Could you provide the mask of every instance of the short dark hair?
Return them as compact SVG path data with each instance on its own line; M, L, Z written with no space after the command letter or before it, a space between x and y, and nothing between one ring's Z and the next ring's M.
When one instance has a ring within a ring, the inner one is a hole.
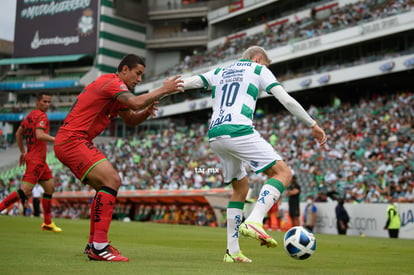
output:
M119 64L118 68L118 72L121 72L123 67L126 65L130 69L134 68L135 67L139 64L144 66L145 68L145 62L143 58L134 54L129 54L125 56L124 56Z
M42 92L38 93L34 96L36 96L36 99L41 100L43 96L49 96L51 95L47 92Z

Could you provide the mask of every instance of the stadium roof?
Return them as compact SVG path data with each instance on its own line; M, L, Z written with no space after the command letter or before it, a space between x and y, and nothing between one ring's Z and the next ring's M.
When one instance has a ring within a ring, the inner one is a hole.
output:
M87 55L85 54L75 54L71 55L65 55L53 56L31 57L15 58L5 59L1 59L0 61L0 65L21 64L27 64L42 63L63 62L74 61L78 60L83 57Z

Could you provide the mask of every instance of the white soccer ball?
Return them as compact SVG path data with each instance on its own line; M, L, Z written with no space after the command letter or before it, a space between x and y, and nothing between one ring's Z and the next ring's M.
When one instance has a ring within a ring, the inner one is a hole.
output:
M303 260L309 258L314 252L316 248L316 239L313 233L301 226L296 226L291 228L285 233L284 238L284 248L287 254L293 258L299 260Z

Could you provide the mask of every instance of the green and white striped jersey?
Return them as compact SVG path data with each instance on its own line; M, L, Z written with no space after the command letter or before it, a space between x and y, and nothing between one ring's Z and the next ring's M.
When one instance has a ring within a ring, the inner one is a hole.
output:
M213 138L219 136L226 136L235 137L253 133L253 117L257 100L261 91L269 92L271 88L281 84L267 67L251 61L242 59L225 67L216 69L199 75L202 79L206 88L212 87L212 106L213 112L210 123L209 130L209 138Z

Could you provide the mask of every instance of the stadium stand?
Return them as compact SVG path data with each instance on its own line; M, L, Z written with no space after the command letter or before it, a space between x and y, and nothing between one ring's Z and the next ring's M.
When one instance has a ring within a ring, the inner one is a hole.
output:
M258 44L267 49L272 49L286 45L294 41L296 42L334 32L363 23L370 22L379 18L384 18L411 11L412 5L409 1L384 1L381 3L376 3L372 1L361 1L354 4L345 5L341 6L337 3L324 6L318 9L309 9L309 16L305 16L301 18L297 17L296 20L289 20L289 16L282 18L277 17L267 18L265 24L260 20L254 22L261 23L260 31L250 34L244 29L242 33L234 33L227 36L225 41L203 52L198 52L190 58L183 60L180 64L170 68L160 75L153 76L152 79L158 79L168 75L181 74L202 67L232 59L237 59L243 50L249 46ZM330 15L323 18L317 18L317 14L329 9Z
M339 106L323 106L314 110L322 120L329 133L329 150L320 153L311 140L307 140L306 129L283 112L264 116L257 120L256 127L264 137L273 140L272 136L276 136L275 148L284 154L298 178L306 193L316 193L319 189L327 192L336 189L340 196L345 194L344 186L335 186L336 182L324 180L323 186L312 186L314 182L313 173L319 170L325 175L327 171L332 171L336 177L348 180L351 175L357 180L365 181L367 185L373 182L380 188L384 188L377 179L377 174L382 170L378 168L385 160L391 162L397 178L403 178L402 182L395 180L406 190L413 178L404 179L402 161L409 164L409 170L414 168L414 133L412 129L412 118L400 114L413 114L414 98L412 93L406 91L393 95L379 96L369 99L362 98L359 103L352 106L346 101ZM171 122L170 128L162 131L148 130L140 132L132 137L121 139L114 139L109 142L100 144L99 147L120 171L123 182L122 190L175 190L202 189L205 185L209 188L224 188L220 173L212 174L198 174L196 168L211 168L217 166L217 159L209 150L206 138L207 122L203 124L196 123L180 127L178 122ZM51 152L48 156L48 162L54 168L57 179L57 190L62 191L84 191L84 186L75 180L71 173L57 161ZM0 174L3 179L17 176L22 172L22 168L14 168ZM299 125L295 130L291 125ZM382 194L388 190L382 189ZM252 175L252 182L256 181ZM355 182L350 182L350 187ZM278 131L273 130L279 127Z

